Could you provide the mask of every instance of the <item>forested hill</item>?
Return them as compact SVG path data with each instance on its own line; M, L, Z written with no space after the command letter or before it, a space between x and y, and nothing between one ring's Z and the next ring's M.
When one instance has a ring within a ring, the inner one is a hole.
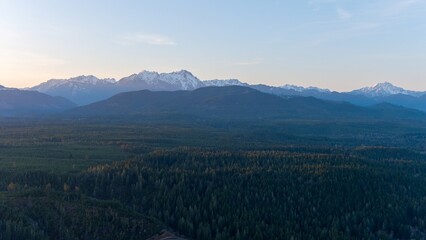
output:
M52 96L34 91L27 91L15 89L6 88L0 89L0 117L9 116L39 116L45 114L56 113L64 111L72 108L76 106L73 102L61 97L52 97Z
M191 91L155 92L146 90L133 92L122 93L114 96L109 99L74 109L66 113L65 116L90 117L120 117L124 120L127 118L149 116L162 116L166 118L170 115L180 115L224 119L250 119L269 118L328 119L377 119L426 118L426 113L401 107L361 107L346 103L321 100L311 97L289 97L285 98L260 92L251 88L240 86L229 86L227 87L211 87L201 88Z

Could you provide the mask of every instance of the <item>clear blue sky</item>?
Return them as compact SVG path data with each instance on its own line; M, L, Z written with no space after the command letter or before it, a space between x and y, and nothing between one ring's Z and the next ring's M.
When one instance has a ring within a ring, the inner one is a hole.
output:
M153 0L149 1L111 0L0 0L0 84L12 87L22 87L31 86L51 78L66 78L78 75L91 74L101 77L119 78L144 70L165 72L186 69L202 79L227 78L237 78L248 83L264 83L274 85L293 84L305 86L313 85L338 90L347 90L384 81L388 81L406 88L426 90L426 0L262 0Z

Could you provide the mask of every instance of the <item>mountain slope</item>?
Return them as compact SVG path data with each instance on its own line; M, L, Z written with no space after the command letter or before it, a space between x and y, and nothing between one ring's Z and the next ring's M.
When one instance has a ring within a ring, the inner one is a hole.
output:
M13 89L4 89L0 91L0 116L9 116L32 115L38 115L48 113L60 112L66 110L70 109L76 106L73 102L61 97L53 97L46 94L41 93L34 91L29 91Z
M384 97L380 98L376 98L376 101L393 104L396 105L419 110L426 112L426 99L422 99L421 97L417 97L409 95L401 94L394 94L396 95L391 95Z
M241 119L284 118L299 118L306 119L310 118L323 119L348 118L352 119L392 117L392 113L382 109L377 110L369 108L360 107L344 102L334 102L321 100L311 97L294 97L284 98L269 94L263 93L248 87L236 86L229 86L227 87L210 87L200 88L192 91L156 92L145 90L118 94L106 100L74 109L68 112L68 116L89 117L101 117L112 116L124 118L142 116L163 116L167 118L173 115L182 115L206 118ZM399 113L397 117L409 118L418 116L410 111L406 111L406 115Z

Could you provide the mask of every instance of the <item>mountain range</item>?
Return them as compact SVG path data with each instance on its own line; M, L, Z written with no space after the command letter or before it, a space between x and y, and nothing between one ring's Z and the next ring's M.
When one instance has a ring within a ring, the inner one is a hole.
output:
M54 96L61 96L71 100L79 105L83 105L106 99L107 98L119 93L124 92L142 90L146 89L154 91L165 91L188 90L192 90L206 86L205 84L188 71L182 70L183 71L168 73L161 73L145 71L125 77L117 81L114 79L99 79L91 75L87 76L83 76L67 79L53 79L39 85L30 88L30 90L38 91L44 93Z
M220 92L234 93L227 88L234 85L246 89L251 89L268 95L250 94L257 97L263 96L257 102L264 102L264 96L287 100L286 104L294 104L300 108L283 107L273 110L281 116L290 116L289 112L303 112L305 108L296 101L309 102L318 107L325 108L331 105L336 109L341 106L354 112L367 110L382 111L401 112L402 107L426 111L426 92L406 90L386 82L348 92L339 92L313 87L308 88L292 85L286 85L278 87L261 84L253 85L235 79L221 80L207 80L203 81L196 77L190 71L182 70L177 72L167 73L161 73L145 71L117 80L111 78L101 79L91 75L87 76L81 76L68 79L53 79L33 87L21 90L8 88L0 86L0 115L7 115L24 114L40 112L45 113L65 111L74 107L86 105L93 110L93 103L101 108L97 103L108 104L103 100L112 101L128 92L136 92L143 95L142 99L149 102L137 103L125 102L130 106L138 106L143 108L135 108L131 111L125 104L115 104L123 111L128 108L127 114L147 112L158 114L162 112L179 112L191 114L193 107L188 105L188 101L192 101L196 104L205 103L205 99L195 98L196 94L203 93L208 94L211 99L222 100L219 96L224 97ZM258 113L265 113L265 116L273 116L264 112L270 107L263 105L264 111L259 106ZM166 101L175 101L181 105L168 109L172 104ZM229 101L241 101L236 97L226 96ZM247 107L255 108L256 102L249 102ZM320 105L313 104L313 99L322 101ZM280 113L281 109L287 109L287 114ZM316 111L312 109L308 112L321 112L318 108ZM241 111L244 109L245 105L240 105ZM152 107L157 110L146 110ZM239 97L247 97L243 93ZM136 97L134 101L141 101ZM213 91L217 96L212 96ZM186 106L183 110L180 106ZM209 106L203 106L210 110ZM194 112L200 113L199 109ZM109 110L116 112L113 108ZM347 112L343 115L348 116Z
M143 90L160 91L193 90L203 87L214 86L246 86L263 92L281 96L298 96L313 97L325 100L338 101L345 101L360 106L369 106L381 103L388 103L418 110L426 111L426 92L414 91L407 90L393 85L387 82L377 84L372 87L367 87L347 92L339 92L313 87L304 87L292 85L286 85L278 87L260 84L252 85L242 82L236 79L222 80L207 80L203 81L196 77L190 72L182 69L181 71L169 73L161 73L145 71L125 77L119 80L111 79L99 79L93 76L83 76L67 79L53 79L29 89L55 96L60 96L69 99L79 105L84 105L106 99L116 94L123 92Z

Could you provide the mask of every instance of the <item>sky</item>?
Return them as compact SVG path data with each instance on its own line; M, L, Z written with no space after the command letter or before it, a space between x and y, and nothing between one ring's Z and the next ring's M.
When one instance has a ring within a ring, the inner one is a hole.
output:
M168 72L186 69L202 80L235 78L248 83L262 83L277 86L288 84L326 88L341 91L345 91L386 81L408 89L426 90L426 0L210 0L72 0L0 0L0 84L9 87L29 87L53 78L67 78L82 75L94 75L100 78L120 78L145 70L163 72Z

